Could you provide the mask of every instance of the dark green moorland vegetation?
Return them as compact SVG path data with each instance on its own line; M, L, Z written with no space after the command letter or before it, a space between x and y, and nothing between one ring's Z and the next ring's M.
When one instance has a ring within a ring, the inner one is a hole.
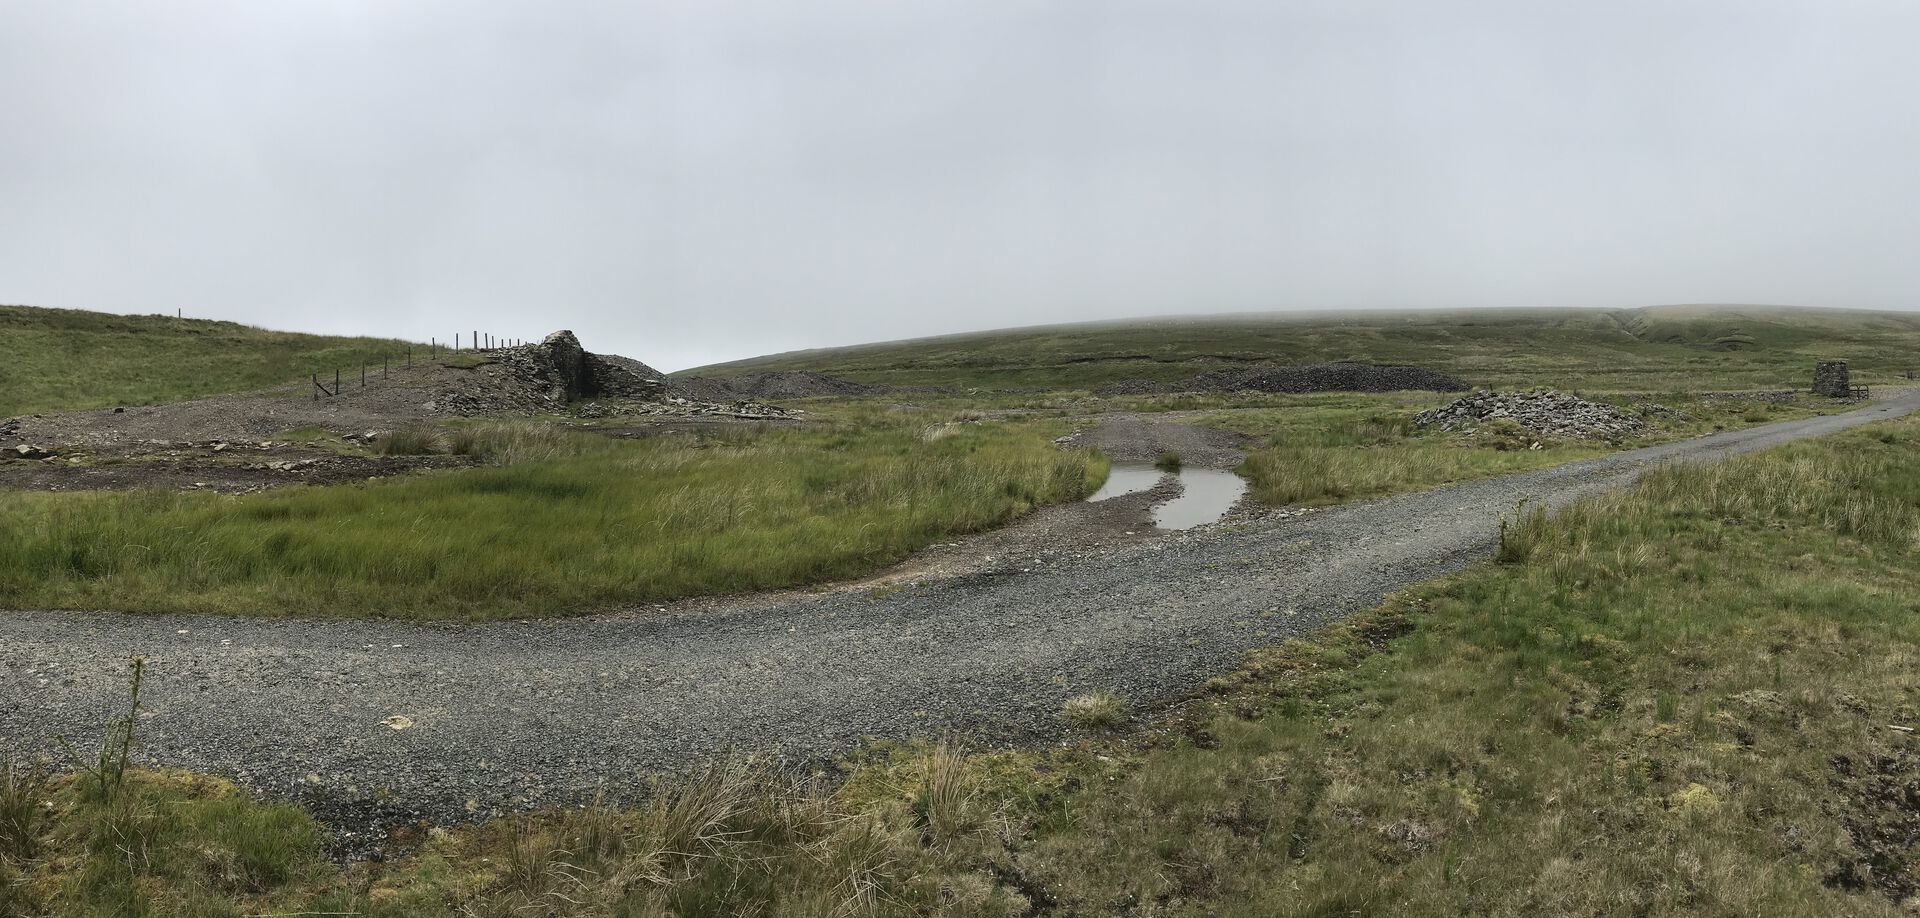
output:
M409 855L340 871L323 856L323 830L297 809L251 802L216 780L133 771L115 793L92 774L55 778L15 767L0 784L0 910L19 914L204 916L309 912L376 916L1003 915L1901 915L1920 889L1911 789L1920 779L1920 614L1920 419L1867 427L1711 466L1679 465L1560 516L1517 519L1495 560L1409 591L1341 626L1260 652L1171 716L1127 727L1125 712L1093 698L1071 713L1098 732L1060 749L967 755L951 744L881 751L831 780L796 778L743 763L668 785L645 807L549 812L424 835Z
M1474 385L1519 388L1538 386L1608 392L1649 392L1808 387L1814 361L1824 358L1850 359L1858 383L1889 383L1920 365L1920 314L1754 306L1664 306L1636 309L1472 310L1322 314L1269 314L1145 320L1014 329L774 355L686 370L683 375L715 376L787 370L815 371L873 383L920 386L1093 390L1125 379L1176 380L1212 370L1258 364L1303 364L1342 361L1418 365L1450 373Z
M398 431L387 445L400 450L455 450L490 460L489 467L331 487L303 487L243 496L171 491L13 494L0 507L0 605L15 608L93 608L318 616L353 615L464 619L574 614L615 605L812 584L868 573L940 538L1003 524L1039 505L1079 498L1104 480L1105 462L1084 451L1061 451L1051 442L1067 425L1046 421L907 421L869 412L862 420L798 429L744 429L704 435L618 440L534 421Z
M410 343L391 339L323 336L271 331L235 323L154 315L126 316L79 310L0 305L0 350L9 356L0 363L0 418L36 412L162 403L295 382L310 374L370 363L377 366L383 354L403 354Z

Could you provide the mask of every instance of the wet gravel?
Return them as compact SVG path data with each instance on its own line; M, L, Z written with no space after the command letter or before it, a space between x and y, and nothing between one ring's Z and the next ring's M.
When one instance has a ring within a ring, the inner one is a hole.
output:
M635 787L641 774L684 767L709 756L748 749L808 762L845 752L865 738L969 732L987 741L1023 742L1058 734L1056 714L1066 697L1097 689L1113 690L1147 706L1177 697L1235 663L1245 650L1304 632L1377 603L1383 594L1486 558L1502 515L1523 499L1557 505L1626 483L1655 462L1728 456L1913 411L1920 396L1840 415L1799 420L1279 520L1219 526L1049 562L1035 561L879 589L733 601L593 618L457 625L44 612L0 612L0 751L44 750L62 732L84 743L123 700L129 656L150 660L141 727L146 761L227 775L270 796L302 800L344 828L418 818L449 821Z

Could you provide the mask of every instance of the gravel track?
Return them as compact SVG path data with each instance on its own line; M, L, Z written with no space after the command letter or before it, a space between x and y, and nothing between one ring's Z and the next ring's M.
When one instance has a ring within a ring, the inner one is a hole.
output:
M718 753L747 749L810 762L847 751L864 738L968 732L989 740L1026 741L1059 733L1055 712L1073 694L1108 688L1147 706L1177 697L1236 663L1242 653L1375 605L1384 594L1487 558L1502 515L1523 499L1555 506L1627 483L1657 461L1732 456L1920 409L1918 395L1840 415L1804 419L1329 510L1291 520L1215 527L1051 564L1018 564L880 590L699 603L605 617L458 625L28 611L0 613L0 751L45 749L58 732L89 740L123 700L129 655L149 658L142 731L146 761L228 775L271 796L301 799L341 828L416 818L449 821L523 806L580 801L605 782L627 788L638 774L680 768ZM412 724L396 731L384 722L398 715Z

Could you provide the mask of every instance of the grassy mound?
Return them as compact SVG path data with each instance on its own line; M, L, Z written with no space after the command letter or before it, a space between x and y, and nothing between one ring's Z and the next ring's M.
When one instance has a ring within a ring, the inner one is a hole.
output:
M28 413L125 405L147 405L300 381L309 374L369 364L378 365L382 354L403 354L409 343L390 339L334 337L269 331L236 323L155 316L125 316L75 310L0 305L0 349L8 358L0 363L0 418Z

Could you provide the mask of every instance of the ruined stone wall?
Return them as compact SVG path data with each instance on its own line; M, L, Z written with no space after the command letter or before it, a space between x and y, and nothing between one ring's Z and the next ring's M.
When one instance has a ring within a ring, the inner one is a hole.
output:
M666 388L665 377L640 361L614 355L599 355L585 351L572 331L555 331L537 344L501 349L493 352L493 359L540 388L548 401L563 404L586 398L606 397L627 398L658 398Z
M1844 399L1850 395L1850 375L1847 361L1822 361L1815 368L1812 387L1814 394Z
M589 397L657 398L664 394L667 384L664 375L639 361L615 355L590 354L585 355L588 376L585 395Z
M564 402L591 395L592 379L588 366L587 354L572 331L562 330L548 335L539 346L541 362L545 364L547 382L553 387L551 393L555 399Z

